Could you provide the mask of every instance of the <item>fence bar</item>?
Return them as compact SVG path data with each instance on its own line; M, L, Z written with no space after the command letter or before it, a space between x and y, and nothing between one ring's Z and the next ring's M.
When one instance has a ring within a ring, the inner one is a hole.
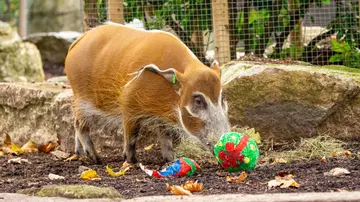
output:
M213 25L214 41L214 45L215 57L218 61L221 65L222 64L231 60L230 45L229 23L228 4L227 0L212 0L212 17Z
M124 11L123 0L108 0L108 19L113 22L123 24L125 23L123 15L124 17Z
M21 38L27 35L27 14L26 10L27 0L20 0L19 9L19 28L18 32Z

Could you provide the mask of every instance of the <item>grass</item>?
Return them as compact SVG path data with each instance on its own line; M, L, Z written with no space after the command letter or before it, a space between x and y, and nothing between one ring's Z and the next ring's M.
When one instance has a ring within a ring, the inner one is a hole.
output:
M193 159L199 163L201 163L201 161L204 161L212 163L217 163L216 159L210 150L206 149L197 139L189 137L185 137L180 140L179 144L175 147L175 151L176 157L187 157Z
M288 161L301 161L315 159L319 159L323 157L329 157L334 152L340 152L344 150L343 147L344 143L336 139L326 135L322 135L317 137L309 138L302 138L299 144L294 146L294 150L275 151L271 151L265 152L265 157L272 159L281 159L279 158L285 159Z

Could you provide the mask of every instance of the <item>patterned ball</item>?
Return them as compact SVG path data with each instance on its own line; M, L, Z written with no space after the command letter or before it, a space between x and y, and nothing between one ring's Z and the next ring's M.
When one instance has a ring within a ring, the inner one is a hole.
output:
M214 153L218 161L222 167L226 170L230 172L235 172L245 170L253 170L258 162L259 156L259 152L258 147L256 143L253 139L246 135L236 132L228 132L223 135L217 143L214 148Z

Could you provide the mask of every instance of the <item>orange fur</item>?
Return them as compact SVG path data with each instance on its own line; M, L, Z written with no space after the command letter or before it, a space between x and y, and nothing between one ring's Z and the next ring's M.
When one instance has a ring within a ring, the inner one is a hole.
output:
M65 71L73 90L76 113L76 119L80 120L84 119L79 109L80 102L87 102L98 110L110 115L122 115L125 129L125 146L128 144L135 129L137 118L147 116L158 116L170 122L179 122L176 107L186 105L192 92L200 91L207 95L215 104L218 100L221 89L220 78L220 68L216 66L215 71L204 65L197 59L181 41L167 33L161 32L154 32L138 30L123 26L111 25L103 25L89 31L73 43L69 50L65 63ZM160 75L145 70L139 78L126 87L123 86L133 78L130 74L149 64L154 64L162 70L173 68L178 72L177 77L183 96L179 96L173 86ZM190 117L184 117L184 121L191 127L191 132L199 130L203 126L201 122ZM194 78L205 78L200 82Z

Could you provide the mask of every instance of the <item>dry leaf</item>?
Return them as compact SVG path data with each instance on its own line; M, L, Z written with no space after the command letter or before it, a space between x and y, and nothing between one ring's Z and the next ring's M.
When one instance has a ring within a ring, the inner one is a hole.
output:
M130 167L130 166L127 167L123 169L118 172L115 173L107 164L106 169L110 176L115 177L123 176Z
M22 164L22 162L24 162L30 164L32 163L30 162L26 159L23 159L20 157L17 158L10 159L9 158L8 163L13 163Z
M229 182L233 182L238 183L242 182L247 178L247 174L244 170L240 175L239 177L231 178L230 176L226 176L226 180Z
M288 163L288 160L281 158L276 158L272 164L284 164Z
M347 150L348 151L344 151L343 154L348 157L349 157L353 154L351 152Z
M21 147L21 151L22 150L26 153L36 152L38 151L38 147L34 141L30 140L28 142Z
M75 154L70 157L64 160L65 162L70 161L68 162L72 161L81 160L81 158L77 155Z
M81 174L80 178L87 180L93 181L94 180L101 180L101 179L98 175L95 170L91 169L85 171L84 170Z
M122 164L122 168L121 166L120 170L124 170L129 167L129 168L133 166L129 163L126 162L126 161Z
M11 154L20 155L24 153L23 149L22 151L20 147L13 143L12 142L10 146L6 146L2 148L2 150L4 153Z
M323 163L326 163L327 161L326 157L324 155L321 159L322 164Z
M293 179L291 174L290 174L283 177L277 176L276 175L275 180L272 180L268 182L268 186L269 188L278 187L280 186L280 188L287 188L291 187L298 188L300 185L296 183L297 182Z
M4 140L4 146L10 146L12 142L11 139L11 138L7 133Z
M3 156L5 153L2 151L0 151L0 156Z
M332 157L336 157L337 155L337 151L336 153L335 151L331 153Z
M57 150L49 152L57 158L60 159L67 159L70 155L70 153L64 152L60 150Z
M65 179L65 177L58 175L50 173L48 176L50 180L61 180Z
M49 143L48 143L43 146L43 150L42 151L46 153L48 153L53 150L55 149L56 145L56 143L51 142Z
M152 144L144 148L144 150L151 150L153 148L154 144Z
M192 195L192 193L190 191L186 190L180 186L175 185L171 186L167 183L166 184L166 185L168 189L169 190L175 195Z
M327 176L338 176L346 174L350 174L350 173L347 169L343 168L342 168L336 167L338 168L335 168L329 171L330 172L325 172L324 175Z
M181 185L182 188L191 192L198 192L202 190L203 190L203 186L202 182L201 184L198 184L198 181L192 182L194 181L186 181L184 185Z

